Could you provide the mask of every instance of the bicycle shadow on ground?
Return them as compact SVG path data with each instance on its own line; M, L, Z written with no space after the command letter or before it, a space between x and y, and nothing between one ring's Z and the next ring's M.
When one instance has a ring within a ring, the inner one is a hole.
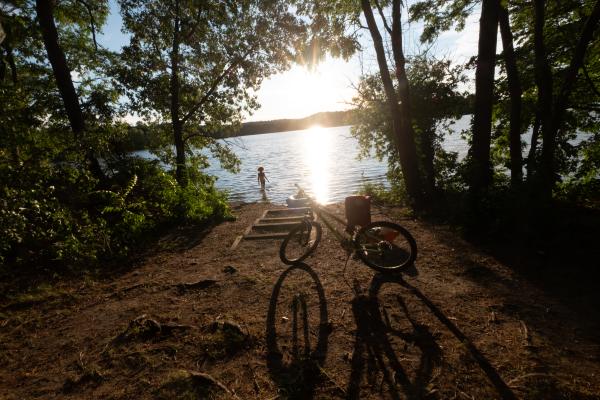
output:
M267 366L272 379L277 385L281 394L290 399L309 399L313 397L316 385L320 382L322 367L327 355L328 339L331 329L328 317L327 305L323 288L318 276L310 266L300 263L290 267L281 274L273 289L269 305L266 326ZM310 326L319 325L317 334ZM289 289L283 286L285 280L289 280ZM316 296L310 294L306 291L316 292ZM316 335L316 344L312 339Z
M431 326L416 320L410 311L404 298L394 289L394 306L381 306L379 294L384 284L397 284L407 289L428 308L435 317L459 340L463 343L491 382L502 399L517 399L489 362L459 329L426 297L417 289L403 280L401 275L390 275L376 274L371 281L367 292L363 291L358 282L354 283L355 297L352 302L352 308L357 328L350 377L347 389L347 399L360 399L363 388L363 374L369 387L382 391L386 390L389 396L394 399L407 398L411 399L432 398L439 398L430 384L434 379L433 372L442 363L443 351ZM399 327L391 322L390 313L402 322Z

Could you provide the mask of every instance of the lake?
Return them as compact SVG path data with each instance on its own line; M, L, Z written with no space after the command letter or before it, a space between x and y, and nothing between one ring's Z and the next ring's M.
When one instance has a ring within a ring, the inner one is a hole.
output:
M240 174L232 174L221 169L217 161L213 159L207 172L218 177L216 186L229 192L231 200L256 201L266 200L276 203L284 203L286 198L295 192L294 184L299 184L316 198L319 202L326 203L341 201L347 196L356 193L366 181L386 184L387 163L371 157L357 161L359 150L358 141L350 135L350 126L328 128L314 128L303 130L238 137L234 141L234 150L242 162ZM458 151L460 159L466 155L467 145L458 132L469 125L470 115L455 122L453 134L447 137L444 144L445 150ZM265 193L261 193L257 180L257 166L263 166L268 180Z
M248 201L267 200L276 203L281 203L296 190L294 184L298 184L314 196L319 202L326 203L338 201L350 194L356 193L364 182L386 182L387 162L369 158L358 161L358 143L350 134L350 126L327 128L313 128L305 130L247 136L236 138L234 148L242 163L240 174L232 174L222 170L214 159L207 172L218 177L217 187L228 191L231 199ZM260 190L257 180L257 166L263 166L268 180L264 194Z
M354 194L367 182L387 184L386 174L387 170L386 160L380 161L372 157L360 160L357 159L359 151L358 141L350 135L350 126L325 128L317 127L304 130L245 136L228 140L241 161L241 172L235 175L222 169L216 159L210 158L211 165L206 169L207 173L217 177L216 187L228 192L230 200L255 201L268 201L284 205L286 199L296 191L294 184L299 184L320 202L329 203L343 200L346 196ZM467 145L458 132L469 126L470 116L466 116L456 121L452 134L447 136L443 145L446 150L459 152L459 159L466 155ZM268 180L265 192L261 192L257 179L257 170L258 166L263 166ZM139 151L134 153L145 158L154 158L148 151Z

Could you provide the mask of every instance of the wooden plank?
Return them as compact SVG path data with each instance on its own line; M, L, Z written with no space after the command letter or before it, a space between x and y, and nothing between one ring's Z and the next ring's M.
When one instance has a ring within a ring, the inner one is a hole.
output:
M302 215L298 215L300 216L279 217L271 217L261 218L258 223L269 223L288 222L294 222L298 223L303 220L304 216Z
M274 217L291 216L305 215L310 209L309 207L302 207L300 208L293 208L273 210L268 210L267 215L266 213L264 217Z
M259 234L249 234L244 236L244 240L255 240L274 239L284 239L289 234L286 232L280 232L282 233L275 232L277 233Z
M276 229L291 229L299 225L299 222L279 222L277 223L264 223L254 224L253 228L256 229L256 228L260 228L269 229L269 228Z
M238 235L230 248L230 250L235 250L241 241L244 237L244 235Z

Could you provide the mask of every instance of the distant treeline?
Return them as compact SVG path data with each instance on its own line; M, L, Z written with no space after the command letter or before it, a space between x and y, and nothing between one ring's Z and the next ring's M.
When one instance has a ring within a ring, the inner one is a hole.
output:
M306 129L316 125L324 127L331 127L349 125L354 124L355 113L351 110L346 111L328 112L317 113L307 117L298 119L284 119L243 123L239 129L232 132L224 133L216 133L210 136L218 138L252 135L267 133L292 131ZM158 147L167 143L169 139L166 133L169 126L164 124L160 125L138 123L140 124L128 126L125 136L112 145L120 152L127 152L139 150L145 150Z
M241 136L267 133L291 131L306 129L312 126L317 125L324 127L331 127L349 125L354 124L354 113L351 109L347 111L327 112L317 113L305 118L297 119L282 119L266 121L249 122L243 123L239 132L229 136Z

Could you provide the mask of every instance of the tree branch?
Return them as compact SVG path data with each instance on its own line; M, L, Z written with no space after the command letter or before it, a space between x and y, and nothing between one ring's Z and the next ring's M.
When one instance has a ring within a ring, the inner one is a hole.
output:
M596 87L593 81L589 75L588 71L585 65L585 63L582 67L585 77L594 93L598 96L600 96L600 92Z
M388 24L379 1L377 0L375 0L375 4L379 14L383 22L385 28L388 33L388 34L392 35L392 31Z
M88 13L90 20L90 27L92 35L94 45L96 53L98 50L98 46L96 38L96 34L95 21L91 8L84 0L75 0L79 3L83 5L86 9Z
M559 131L562 120L562 115L567 107L568 99L572 91L579 69L583 64L583 60L587 49L600 22L600 0L598 0L589 16L586 20L580 37L577 44L568 69L553 110L553 127L555 131Z
M239 64L242 61L250 54L253 49L254 48L250 48L245 54L234 61L216 78L212 85L209 89L204 95L191 109L182 119L180 123L184 124L205 104L214 93L217 89L220 84Z
M200 23L201 9L200 5L199 7L198 5L198 10L196 20L193 26L191 27L189 32L185 36L184 41L186 41L190 40L192 36L195 32Z
M201 131L196 131L198 132L194 132L187 135L183 138L185 142L195 137L204 137L206 136L205 132Z

